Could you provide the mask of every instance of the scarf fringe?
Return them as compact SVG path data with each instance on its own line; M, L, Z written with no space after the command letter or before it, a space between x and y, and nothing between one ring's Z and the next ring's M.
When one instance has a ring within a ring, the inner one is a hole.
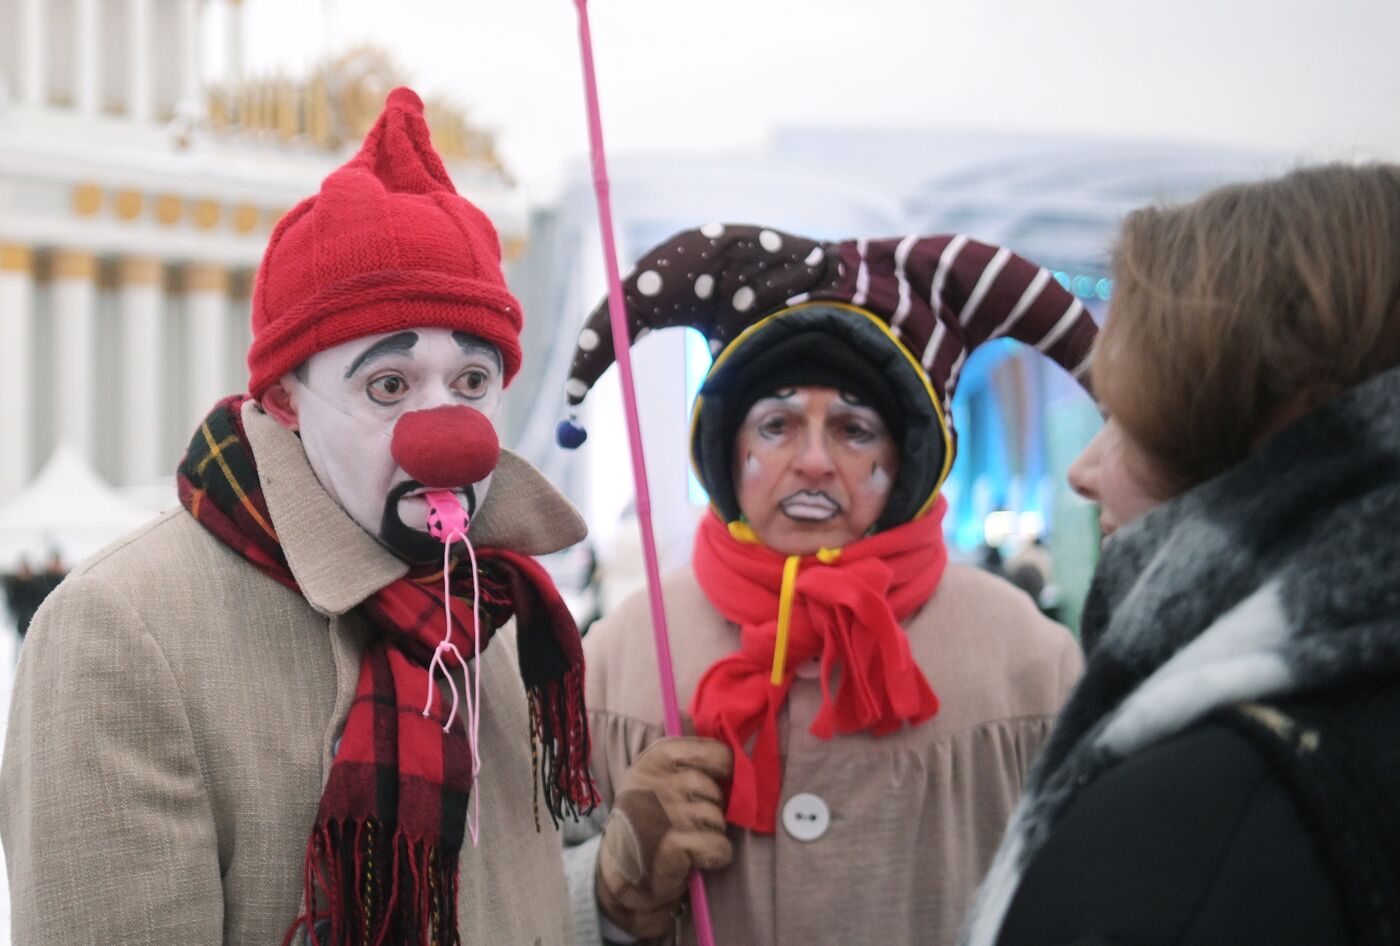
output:
M437 845L408 839L401 830L389 831L379 821L319 823L308 841L304 872L304 912L296 918L284 937L283 946L290 946L299 930L306 928L308 946L461 946L457 909L458 889L458 854L442 852Z
M303 926L314 946L378 944L452 946L458 944L456 892L464 813L437 813L437 829L414 830L414 840L400 833L397 794L381 795L375 776L362 777L340 761L333 763L307 850L304 871L304 911L287 932L288 944ZM599 801L589 772L590 746L583 704L582 655L577 627L547 573L531 557L505 549L482 548L478 574L454 576L450 592L453 623L469 643L473 592L480 591L483 614L481 647L484 651L491 633L515 616L518 628L519 668L529 694L537 829L540 787L556 826L567 812L578 819ZM196 431L177 474L180 499L196 520L239 556L288 588L298 590L263 498L256 459L248 444L240 412L246 399L236 395L219 402ZM416 572L379 590L360 607L381 638L362 658L359 691L396 703L408 679L426 670L441 635L442 599L436 590L442 578L440 570L428 580ZM414 752L440 754L443 771L467 768L465 742L410 738L409 727L431 726L430 721L401 718L391 746L379 744L369 702L353 705L342 737L354 743L352 755L398 773L400 747L415 746ZM464 804L470 785L444 784L444 804ZM388 654L404 658L373 670L369 662L388 659Z
M546 808L556 829L565 816L578 820L589 813L601 802L590 771L591 741L584 705L583 668L573 668L561 678L527 689L532 737L532 763L535 786L535 828L540 828L539 807L541 788Z

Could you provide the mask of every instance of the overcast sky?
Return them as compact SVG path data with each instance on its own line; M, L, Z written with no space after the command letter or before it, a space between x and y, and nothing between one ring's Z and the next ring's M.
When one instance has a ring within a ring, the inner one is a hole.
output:
M775 125L825 123L846 125L953 126L1212 142L1276 150L1306 158L1400 157L1400 3L1395 0L1060 0L849 0L708 0L591 0L607 141L612 151L758 152ZM327 51L372 41L394 54L422 93L451 95L481 123L496 130L503 157L537 199L546 197L567 164L586 154L575 8L568 0L244 0L250 67L304 70Z

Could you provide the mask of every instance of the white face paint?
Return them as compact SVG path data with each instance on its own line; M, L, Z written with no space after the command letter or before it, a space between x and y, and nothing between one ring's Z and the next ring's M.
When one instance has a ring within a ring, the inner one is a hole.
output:
M411 330L364 337L315 354L299 371L283 378L296 414L297 426L311 467L325 490L360 526L403 557L418 560L428 548L416 540L426 533L427 503L391 455L390 446L395 423L405 413L447 405L466 405L493 419L500 405L504 385L500 358L494 347L471 336L441 328L419 328ZM483 501L490 477L472 487L477 506Z
M871 475L862 486L863 490L867 493L887 497L892 487L891 478L884 468L877 462L874 466Z
M756 456L750 453L744 461L743 471L743 475L746 480L751 479L761 474L762 468Z
M766 546L784 554L811 554L822 548L839 548L866 535L882 513L892 486L892 471L898 472L898 447L878 412L829 387L804 386L779 391L754 403L736 435L734 464L738 503L749 524Z

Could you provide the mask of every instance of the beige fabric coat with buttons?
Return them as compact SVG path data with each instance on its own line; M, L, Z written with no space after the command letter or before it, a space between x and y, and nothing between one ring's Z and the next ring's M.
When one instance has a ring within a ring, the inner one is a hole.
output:
M250 404L243 414L272 519L304 598L255 570L180 509L119 541L80 566L44 604L22 649L0 776L0 824L11 886L13 941L18 946L121 944L277 946L300 909L304 853L336 742L354 693L368 627L352 608L406 571L406 566L361 530L319 486L296 437ZM535 829L526 696L516 668L513 625L505 627L482 656L481 776L473 798L482 804L480 847L461 851L459 902L463 942L472 946L557 946L573 940L557 835L545 813L541 832ZM521 459L505 452L471 533L474 542L538 554L575 543L586 531L575 510Z
M730 827L735 856L729 868L707 875L707 890L719 946L952 945L977 886L991 861L1033 759L1082 669L1081 649L1066 629L1044 618L1024 593L980 570L950 563L935 594L905 625L914 656L941 701L941 709L930 722L880 738L855 733L824 742L808 732L821 700L820 682L801 670L779 719L783 782L776 834L767 837ZM619 776L646 746L663 735L663 716L646 595L639 593L594 627L585 638L588 708L593 727L594 767L605 802L610 802ZM704 670L739 647L739 631L710 605L689 569L667 577L664 589L680 702L686 708ZM685 922L684 941L694 943L693 929Z

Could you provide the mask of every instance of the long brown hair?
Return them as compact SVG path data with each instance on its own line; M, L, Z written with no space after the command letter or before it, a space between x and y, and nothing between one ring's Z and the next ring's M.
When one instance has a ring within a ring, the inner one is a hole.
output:
M1351 386L1400 363L1400 165L1379 164L1360 166L1337 164L1300 169L1278 179L1224 187L1184 206L1142 208L1125 218L1113 260L1114 290L1110 314L1097 342L1093 371L1094 389L1110 415L1184 487L1204 481L1241 460L1278 411L1308 391L1333 391Z

